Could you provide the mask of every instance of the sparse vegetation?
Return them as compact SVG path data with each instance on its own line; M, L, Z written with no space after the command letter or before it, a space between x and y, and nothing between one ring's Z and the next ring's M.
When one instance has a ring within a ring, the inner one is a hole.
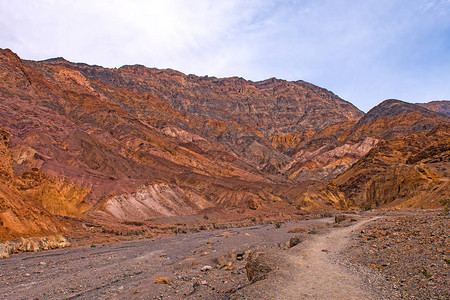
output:
M281 226L285 223L281 221L275 221L274 223L274 227L277 229L282 227Z
M364 204L362 208L364 211L368 211L372 209L372 204L368 203Z
M433 276L428 272L428 271L425 266L422 266L422 272L425 277L429 279Z
M309 231L305 228L301 227L293 227L295 228L290 228L292 229L288 230L288 233L303 233Z

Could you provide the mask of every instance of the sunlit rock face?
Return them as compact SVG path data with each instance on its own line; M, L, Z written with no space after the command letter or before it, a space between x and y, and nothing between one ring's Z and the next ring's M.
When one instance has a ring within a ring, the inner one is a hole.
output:
M401 138L381 142L368 153L327 185L328 191L338 191L342 202L348 201L355 206L361 207L426 208L434 208L442 206L444 201L450 197L449 179L450 175L450 128L449 123L441 123L427 133L414 134Z
M10 50L0 50L0 123L2 127L0 177L5 186L23 190L19 203L42 212L42 218L61 216L113 223L117 220L147 220L155 218L196 214L209 209L223 209L222 218L238 211L242 218L257 214L292 214L307 210L327 209L329 200L317 194L325 183L338 176L383 141L428 131L441 122L448 122L448 117L420 106L393 100L386 101L366 114L327 90L302 81L290 82L274 78L258 82L248 81L238 77L228 78L201 77L183 74L170 69L162 70L137 65L111 69L69 62L61 58L37 62L22 60ZM340 190L329 194L335 200L347 192ZM55 226L44 230L56 233L63 227ZM361 203L365 201L346 199L343 203Z

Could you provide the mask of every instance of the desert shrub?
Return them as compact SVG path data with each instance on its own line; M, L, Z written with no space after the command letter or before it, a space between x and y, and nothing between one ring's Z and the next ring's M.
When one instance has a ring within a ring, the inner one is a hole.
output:
M373 204L367 203L365 204L364 204L362 208L363 208L364 211L368 211L372 209L372 205Z
M309 231L305 228L299 227L295 227L290 229L289 228L288 233L303 233Z
M281 227L284 222L280 221L275 221L274 223L274 227L277 229Z

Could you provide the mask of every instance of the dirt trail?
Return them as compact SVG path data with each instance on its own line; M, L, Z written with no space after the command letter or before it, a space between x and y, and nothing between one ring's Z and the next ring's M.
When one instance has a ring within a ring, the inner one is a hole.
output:
M370 291L370 289L364 286L357 274L352 274L348 269L343 266L338 264L335 259L337 254L347 246L350 240L351 232L359 228L366 223L374 220L378 218L372 218L348 227L331 230L325 234L312 237L289 251L290 253L283 258L288 266L288 269L278 271L276 275L263 281L258 282L251 286L238 297L242 299L250 299L256 297L261 297L265 299L380 299Z

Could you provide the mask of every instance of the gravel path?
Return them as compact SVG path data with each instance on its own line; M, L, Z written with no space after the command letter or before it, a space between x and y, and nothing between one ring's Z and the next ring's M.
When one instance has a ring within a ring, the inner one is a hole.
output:
M350 242L351 233L375 218L360 222L351 226L332 230L323 234L316 235L291 249L281 258L282 262L279 270L275 272L276 274L263 281L257 282L240 292L236 299L352 299L379 299L362 281L358 275L336 262L336 257Z

